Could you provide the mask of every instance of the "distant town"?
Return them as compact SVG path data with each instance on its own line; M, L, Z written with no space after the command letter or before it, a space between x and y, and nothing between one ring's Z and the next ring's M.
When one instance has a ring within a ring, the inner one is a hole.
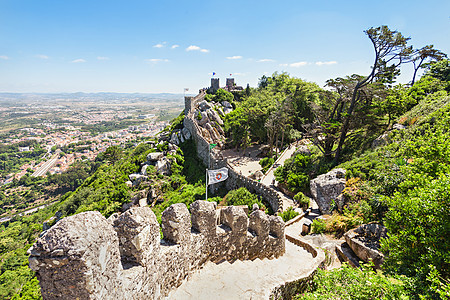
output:
M75 162L81 160L94 160L99 153L114 145L125 145L154 136L169 124L168 121L179 114L183 107L183 95L161 94L116 94L112 93L90 94L77 93L73 94L0 94L0 145L5 146L17 145L13 152L0 156L0 185L8 184L15 180L19 180L27 173L34 177L65 172ZM25 159L26 163L11 165L11 156L15 158L26 157L31 157L34 159ZM33 152L38 150L40 155L36 157Z

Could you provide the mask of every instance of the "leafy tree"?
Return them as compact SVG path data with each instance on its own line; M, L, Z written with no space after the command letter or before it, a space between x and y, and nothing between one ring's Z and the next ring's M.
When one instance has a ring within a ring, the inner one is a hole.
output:
M375 28L371 28L365 31L373 45L375 53L375 58L371 73L367 76L359 80L355 85L352 92L352 96L346 113L346 117L343 122L341 130L338 144L335 155L335 162L339 161L343 146L350 128L350 124L353 119L353 114L358 105L363 97L363 88L378 78L382 78L387 76L391 76L398 66L406 60L410 55L412 51L412 47L407 47L407 42L410 38L406 38L399 32L390 30L387 26L383 26Z
M409 190L406 194L398 192L392 197L386 199L389 207L385 220L389 237L382 242L382 249L387 255L383 268L391 272L403 274L414 279L420 292L433 296L434 292L429 290L429 285L426 278L435 270L445 279L450 278L450 243L447 238L450 234L450 185L450 178L447 174L437 179L430 182L426 186Z
M413 54L411 59L414 67L414 71L413 76L411 83L411 86L414 85L417 72L423 65L427 60L429 61L433 60L436 61L440 61L445 58L446 58L446 54L442 52L439 50L433 48L433 45L427 45L420 49L415 50Z

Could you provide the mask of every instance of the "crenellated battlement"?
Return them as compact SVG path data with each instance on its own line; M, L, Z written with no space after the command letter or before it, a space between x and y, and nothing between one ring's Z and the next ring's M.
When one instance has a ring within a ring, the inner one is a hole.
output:
M69 299L124 299L132 295L132 299L160 299L168 295L171 290L179 286L185 278L208 261L216 262L263 258L277 258L285 252L284 223L280 217L270 216L259 210L253 211L248 218L242 207L227 207L216 211L215 203L198 200L191 205L189 212L185 204L179 203L172 205L163 212L161 225L163 240L160 235L160 227L152 210L147 207L134 207L122 214L114 214L107 219L97 212L86 212L62 219L40 237L30 250L29 266L37 273L44 299L64 298Z

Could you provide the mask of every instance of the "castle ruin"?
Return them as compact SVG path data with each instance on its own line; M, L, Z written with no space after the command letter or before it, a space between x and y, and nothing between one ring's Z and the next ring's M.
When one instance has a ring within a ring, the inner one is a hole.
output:
M230 206L216 211L215 203L199 200L190 205L191 215L185 204L179 203L172 205L163 212L161 228L164 239L160 239L160 228L155 215L149 207L134 207L122 214L114 214L107 219L98 212L91 211L64 218L43 234L29 251L29 266L36 274L41 286L43 299L126 299L161 299L167 296L171 290L177 287L194 271L200 268L208 261L217 263L222 261L249 260L280 257L285 251L284 223L280 217L270 216L259 210L255 210L248 217L243 208Z

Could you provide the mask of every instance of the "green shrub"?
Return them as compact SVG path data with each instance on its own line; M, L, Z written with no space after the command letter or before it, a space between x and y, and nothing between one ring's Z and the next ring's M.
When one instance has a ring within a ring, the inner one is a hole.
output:
M361 270L350 266L345 262L341 268L335 269L330 271L326 271L319 268L313 279L313 283L307 287L306 293L296 296L294 299L314 300L319 299L346 299L350 300L357 299L390 299L394 300L399 299L410 299L405 287L405 278L401 277L389 277L385 275L380 271L374 271L371 265L363 265Z
M273 157L265 157L260 160L259 163L261 166L264 174L265 173L266 173L270 167L271 167L274 162L275 161Z
M386 198L389 209L385 218L385 224L389 233L389 238L382 241L382 251L387 254L384 265L389 272L401 274L414 278L416 292L425 294L429 297L437 297L431 289L427 279L434 270L447 280L450 276L450 242L448 238L450 234L450 175L444 175L438 179L430 181L424 186L412 189L405 193L396 192L393 197Z
M257 195L251 193L244 187L238 188L240 189L230 191L225 197L225 203L228 205L236 205L234 206L243 205L247 205L249 209L249 213L250 211L251 213L253 204L258 204L258 205L261 209L265 209L265 206L261 203L263 202L259 201Z
M310 205L310 201L309 197L305 196L302 192L298 192L294 197L294 201L295 199L303 209L304 210L306 210Z
M285 222L286 222L294 218L300 214L294 210L292 207L290 207L285 211L283 211L280 215L284 221Z
M312 233L321 234L321 233L325 233L326 229L326 225L324 220L322 219L314 219L313 224L312 222L311 229Z

